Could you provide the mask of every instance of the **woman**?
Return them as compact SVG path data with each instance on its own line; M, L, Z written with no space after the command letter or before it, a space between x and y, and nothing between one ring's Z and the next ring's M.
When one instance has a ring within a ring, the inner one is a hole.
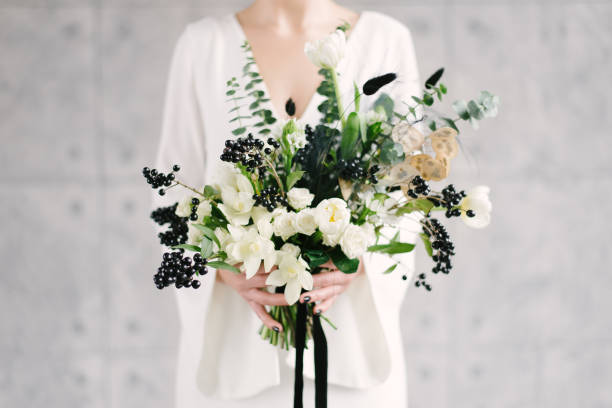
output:
M411 35L406 27L389 16L369 11L358 14L327 0L257 0L245 10L219 18L204 18L187 26L176 44L170 71L157 169L168 169L175 163L182 164L180 178L192 185L213 184L224 141L231 136L229 106L225 101L225 82L241 75L246 56L240 46L246 39L250 43L257 68L264 80L262 88L270 99L269 107L279 119L285 118L284 105L288 97L295 101L297 118L315 125L319 120L317 108L324 98L315 91L322 78L303 52L305 42L324 37L346 21L349 25L346 56L338 66L341 94L350 103L354 80L360 85L371 77L388 72L398 72L398 81L384 90L394 98L405 100L419 92L420 86ZM284 304L284 297L263 291L265 275L261 274L250 280L227 271L213 270L202 281L202 289L176 291L182 328L176 390L177 408L252 407L291 406L293 391L292 353L279 350L259 338L257 332L262 322L270 328L281 327L265 312L265 305ZM410 252L402 256L402 265L390 277L381 274L392 262L384 256L367 254L362 260L358 273L347 276L328 264L330 271L315 277L315 288L301 297L300 301L316 302L315 311L320 310L338 326L338 330L326 328L329 347L329 385L328 398L330 407L406 407L404 356L399 326L399 311L409 280L403 281L399 276L412 274L414 261ZM305 407L312 406L313 394L312 347L305 352ZM155 207L178 200L171 189L165 197L155 197ZM364 98L361 109L365 111L374 103L374 98ZM402 239L411 240L404 230Z

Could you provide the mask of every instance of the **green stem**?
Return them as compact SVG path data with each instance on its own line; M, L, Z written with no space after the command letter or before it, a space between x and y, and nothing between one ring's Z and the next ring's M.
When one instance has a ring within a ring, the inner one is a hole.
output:
M339 88L338 83L337 75L335 69L331 68L333 69L330 69L331 76L334 87L336 98L336 102L338 110L338 113L340 117L343 128L345 124L344 116L344 112Z

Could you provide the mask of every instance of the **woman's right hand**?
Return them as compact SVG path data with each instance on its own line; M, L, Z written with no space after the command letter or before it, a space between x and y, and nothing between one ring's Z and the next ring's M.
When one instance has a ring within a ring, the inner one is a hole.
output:
M265 305L284 306L288 306L284 294L280 294L270 293L262 289L267 287L265 282L268 276L261 264L259 269L255 275L247 280L245 273L236 273L228 270L218 269L216 275L218 280L232 287L247 303L260 319L264 325L270 329L279 332L283 331L282 325L271 317L265 309ZM235 266L239 268L240 264Z

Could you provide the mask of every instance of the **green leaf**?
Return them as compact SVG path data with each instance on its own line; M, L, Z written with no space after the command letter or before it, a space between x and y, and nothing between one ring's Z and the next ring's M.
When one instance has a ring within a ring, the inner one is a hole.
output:
M235 273L240 273L240 270L236 267L225 262L219 261L209 261L206 265L206 266L211 267L215 269L220 269L227 270L231 271Z
M356 272L359 266L359 259L350 259L344 254L339 246L336 246L333 251L329 254L333 262L336 266L340 270L345 273L351 274Z
M306 258L307 258L310 269L312 270L328 261L330 257L324 251L315 249L305 250L303 253Z
M416 208L424 212L425 213L429 213L430 210L434 207L434 203L428 199L426 198L422 198L414 200L413 199L412 203Z
M455 111L459 116L461 119L465 120L469 120L470 118L470 113L468 112L467 103L463 100L458 100L454 102L453 102L452 106Z
M428 236L424 233L421 233L419 234L424 245L425 249L427 253L430 257L433 255L433 251L432 248L431 243Z
M397 268L398 264L399 263L396 263L392 265L383 272L383 274L388 274L392 272Z
M393 115L394 106L394 102L392 98L387 94L386 93L382 93L375 102L374 105L374 110L378 109L379 107L383 108L386 114L387 118L391 118Z
M404 154L402 145L393 141L391 138L386 138L381 147L380 160L383 164L391 165L396 164L404 160L405 155Z
M253 110L259 107L259 103L260 102L256 101L254 102L249 105L249 109L252 110Z
M300 170L296 170L292 172L287 176L286 185L287 183L287 190L290 190L302 177L305 173L304 171Z
M355 108L355 112L359 112L360 108L360 100L361 94L359 88L356 83L355 81L354 84L354 98Z
M356 112L351 112L348 116L343 130L341 142L340 146L340 150L342 158L346 160L353 158L355 154L355 146L359 136L360 127L360 123L359 116Z
M213 186L209 185L205 185L203 192L203 195L207 198L209 199L215 197L219 195L219 193Z
M235 94L236 92L236 90L231 89L227 91L226 92L226 96L231 96Z
M423 103L428 106L432 106L434 102L434 99L432 95L428 93L425 93L423 96Z
M203 237L201 243L201 251L200 251L203 258L208 258L212 255L213 251L213 241L206 237Z
M199 224L192 224L193 226L194 227L203 232L206 237L216 243L218 247L221 247L220 241L219 241L214 232L212 229L206 226Z
M441 118L440 118L446 125L452 128L458 132L459 134L459 130L455 123L451 118L443 117Z
M170 247L173 249L185 249L190 251L199 252L201 251L201 248L197 246L188 244L180 244Z
M430 122L429 127L432 131L435 131L436 129L436 123L437 122L434 121Z
M467 107L471 118L475 119L480 120L484 118L484 113L483 109L474 101L472 100L468 102Z
M246 132L246 127L242 127L232 130L232 134L237 135L235 136L242 134Z
M392 243L375 245L368 247L368 252L378 252L388 254L396 254L409 252L413 250L415 246L414 244L399 242L390 242Z
M420 104L424 104L423 100L415 96L412 96L412 98L416 103Z
M447 92L447 88L444 84L440 83L439 88L442 93L442 94L446 94Z

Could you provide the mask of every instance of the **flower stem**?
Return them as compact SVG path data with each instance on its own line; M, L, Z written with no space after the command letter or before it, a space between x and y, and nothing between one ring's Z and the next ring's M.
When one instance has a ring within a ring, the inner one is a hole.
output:
M336 99L337 109L338 107L338 113L340 117L342 125L344 128L345 122L344 117L344 113L341 96L338 83L337 75L335 69L331 68L330 71L331 76L334 87Z

